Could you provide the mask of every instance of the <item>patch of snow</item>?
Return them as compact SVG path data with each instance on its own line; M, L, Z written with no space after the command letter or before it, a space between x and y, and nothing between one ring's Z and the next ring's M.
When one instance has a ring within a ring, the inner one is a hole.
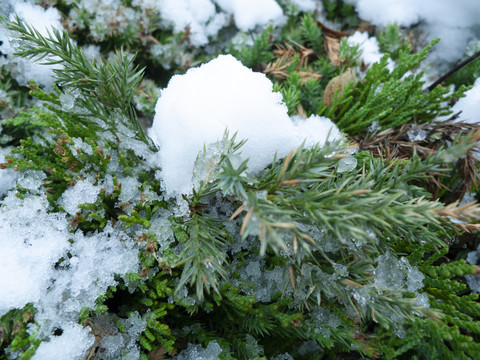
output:
M90 204L95 203L98 197L100 191L100 187L93 185L90 181L86 180L80 180L72 187L64 191L58 202L64 209L64 210L71 215L75 215L79 210L78 205L83 204Z
M294 116L290 118L298 131L298 139L305 139L305 147L309 148L319 144L323 145L328 141L340 140L342 138L342 134L336 125L328 118L313 114L305 120L299 116Z
M128 319L122 320L125 329L122 333L116 326L110 314L106 313L92 319L92 321L96 329L102 329L98 360L115 360L119 359L126 360L136 360L140 358L140 350L137 344L138 335L145 330L147 321L146 319L141 318L139 314L135 311Z
M221 353L222 353L222 349L218 343L214 340L209 343L206 349L202 348L202 346L198 345L188 344L187 349L183 350L176 356L172 359L179 360L217 360Z
M52 336L49 342L42 342L31 359L34 360L46 360L69 359L81 359L88 355L88 350L95 343L95 338L88 326L84 328L80 325L75 323L70 323L62 328L63 332L61 336Z
M224 11L233 15L234 17L235 24L240 30L245 31L252 30L257 26L264 26L271 22L277 25L282 23L283 19L283 13L282 9L275 0L214 0Z
M428 132L425 130L420 128L415 125L413 125L411 129L407 131L407 135L410 141L413 142L420 142L425 140L428 135Z
M430 0L419 1L415 0L348 0L348 2L355 4L360 18L378 26L385 26L392 23L407 27L419 23L424 33L431 40L438 37L442 39L432 52L440 65L444 62L452 62L462 57L469 41L480 36L480 29L478 25L478 18L480 14L480 2L469 0L444 1Z
M365 65L370 65L374 63L378 63L380 61L384 54L380 52L378 41L375 37L369 37L368 34L369 33L356 31L354 34L348 37L347 41L350 46L358 45L361 52L361 57ZM387 67L391 72L394 68L394 64L393 61L389 58Z
M18 177L19 173L12 169L0 169L0 197L15 187L15 181ZM5 156L10 154L11 147L4 148L0 147L0 164L6 162Z
M47 287L43 287L43 296L33 304L37 308L36 321L41 325L40 333L46 335L56 328L62 328L67 324L77 321L81 309L85 307L94 308L96 299L107 291L108 287L116 284L115 274L123 275L129 272L138 272L138 263L137 259L138 251L133 241L121 230L114 229L109 225L100 233L84 235L79 231L70 236L74 242L68 247L69 257L65 256L63 261L46 278L52 283Z
M2 202L0 210L0 316L14 308L21 308L30 302L35 302L40 300L49 284L54 265L64 253L68 246L68 224L63 213L47 213L48 203L45 197L28 197L23 202L12 193Z
M465 97L459 99L451 109L454 114L460 111L462 112L459 117L458 120L470 123L476 123L480 122L480 78L475 81L475 82L472 88L465 93Z
M465 278L471 290L480 294L480 275L466 275ZM480 244L477 249L468 253L466 260L469 264L480 265Z
M347 156L349 157L341 158L336 167L337 173L342 173L351 172L356 169L357 164L357 160L356 158L352 156Z
M172 24L176 33L184 32L188 26L190 33L189 38L192 45L197 46L202 46L208 44L208 37L217 35L218 31L228 23L228 17L223 13L216 13L215 6L210 0L159 0L157 7L160 11L161 15L168 23Z
M60 21L61 17L60 13L56 8L52 7L45 9L39 5L32 4L29 2L23 1L11 1L14 5L14 12L18 17L37 30L42 36L48 36L49 32L51 33L52 27L63 31L63 27ZM14 16L12 13L9 18L13 20Z
M311 0L290 0L290 2L296 6L298 10L305 12L312 11L316 11L314 10L320 11L323 7L321 1Z
M278 355L272 358L271 360L294 360L294 359L291 355L287 353L283 353L283 354Z
M385 288L392 289L398 289L404 287L411 292L415 292L423 287L423 283L424 275L418 270L416 266L411 266L407 258L403 257L397 258L389 252L384 255L382 255L377 258L377 266L374 272L375 278L374 286L380 291Z

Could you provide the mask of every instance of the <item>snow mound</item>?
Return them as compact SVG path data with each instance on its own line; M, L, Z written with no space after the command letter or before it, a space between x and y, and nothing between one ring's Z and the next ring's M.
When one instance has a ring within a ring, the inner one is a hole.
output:
M306 139L307 147L317 143L324 144L329 134L331 140L341 137L339 131L329 119L316 116L309 118L306 122L296 119L295 123L289 118L286 107L282 100L281 94L274 92L272 83L264 74L256 73L242 65L240 61L229 55L222 55L217 58L197 68L191 69L184 75L174 76L158 101L156 107L156 112L150 135L160 149L161 176L167 196L177 197L183 194L190 194L194 185L192 178L195 161L200 151L221 139L227 128L231 136L237 131L237 140L248 139L240 150L241 161L248 159L249 172L258 172L271 163L276 152L278 158L284 157Z

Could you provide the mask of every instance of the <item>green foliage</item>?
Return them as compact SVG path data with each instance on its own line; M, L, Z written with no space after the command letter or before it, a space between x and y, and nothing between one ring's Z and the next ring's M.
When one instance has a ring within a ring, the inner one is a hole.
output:
M408 42L403 35L402 36L400 27L396 24L390 24L382 31L377 35L377 39L379 44L380 50L384 53L388 53L393 60L398 60L402 51L405 53L409 51Z
M408 75L407 73L418 66L430 49L438 41L433 41L430 45L417 54L409 55L409 47L400 51L398 62L391 73L388 69L388 55L384 56L379 63L373 64L366 74L365 79L355 84L348 85L342 95L336 98L330 108L324 105L318 110L319 114L329 117L335 121L340 128L349 133L355 134L365 129L376 121L382 129L395 127L414 120L418 123L431 121L437 117L449 114L448 107L445 103L453 97L460 97L466 89L462 87L452 94L448 94L449 90L440 86L427 93L422 88L424 83L421 79L423 73L413 74Z
M17 170L42 170L46 175L44 186L49 199L52 203L70 186L80 179L79 173L90 169L95 171L97 177L101 178L105 177L107 167L110 161L110 155L105 153L100 144L100 140L97 132L99 128L93 124L85 124L82 117L72 112L65 112L58 109L60 92L57 87L56 93L46 94L32 83L31 95L45 102L46 109L33 109L28 112L23 112L13 119L4 122L7 126L22 127L36 134L35 140L31 137L20 140L20 146L12 150L12 154L18 154L22 157L15 156L9 157L3 166ZM102 147L107 151L111 145L107 142L103 142ZM79 139L83 144L75 144Z
M0 318L0 359L10 359L9 352L17 352L22 355L18 359L27 360L33 356L41 341L35 339L35 335L30 335L27 331L28 326L34 324L34 320L35 310L32 305L28 304L22 309L15 309L11 310Z
M451 75L445 82L448 85L453 84L458 88L463 85L466 86L472 86L480 75L480 61L478 57L477 58ZM464 57L465 60L471 56L475 56L480 49L479 45L475 45L470 47Z
M231 54L241 61L243 65L254 68L260 64L265 64L271 61L273 57L272 50L273 33L274 29L273 26L269 26L255 39L253 45L250 47L242 47L241 49L235 48L233 45L229 50L230 54Z
M476 266L467 264L464 260L460 260L444 263L438 261L442 255L446 255L447 249L427 257L425 261L420 260L426 255L423 250L415 250L410 258L412 263L416 263L425 275L425 291L428 295L430 306L441 314L440 318L419 318L411 319L405 323L402 336L398 336L391 331L380 329L378 342L382 345L382 350L386 359L406 359L414 357L418 359L475 359L480 353L480 305L478 301L478 294L472 294L468 292L463 276L474 273Z
M18 55L64 66L57 71L54 92L46 93L31 82L29 94L40 102L35 107L10 81L0 86L19 102L14 108L26 108L1 125L13 137L4 141L18 144L0 167L16 169L28 176L32 169L45 174L41 191L47 194L51 212L66 212L57 200L74 184L85 179L102 186L95 202L80 204L76 214L67 214L72 232L101 233L108 225L124 228L127 240L137 244L139 269L122 277L79 314L78 322L91 327L101 315L108 315L121 333L125 331L124 320L138 313L147 325L137 340L143 359L172 356L187 348L188 342L206 347L214 341L222 348L221 359L268 359L287 352L295 359L383 358L388 359L476 359L480 351L480 307L477 294L472 293L463 277L477 273L479 268L460 259L448 260L449 242L459 231L446 215L446 206L429 193L424 182L433 175L452 173L451 166L474 146L474 134L453 138L451 146L422 158L414 150L411 158L379 158L366 151L352 155L348 140L307 148L300 146L283 159L272 158L272 163L260 173L250 174L247 160L240 164L234 159L244 143L227 134L218 143L221 158L190 196L183 197L189 210L179 215L175 200L164 200L157 168L145 159L156 151L138 122L137 111L152 117L158 89L154 81L141 83L144 72L135 65L135 59L121 49L110 61L90 60L68 35L55 30L46 38L18 19L12 22L2 19L2 25L19 33L23 46ZM331 117L347 134L359 134L376 121L385 130L411 121L428 122L448 111L447 101L462 95L463 87L451 95L440 85L430 92L423 91L422 74L414 72L433 44L413 55L398 26L389 26L379 37L380 46L398 62L390 73L387 56L369 68L361 81L349 83L328 107L322 101L326 85L336 76L358 66L358 49L340 39L337 60L329 58L320 26L311 13L298 18L291 18L279 32L270 27L257 37L252 47L231 45L230 52L254 70L264 70L279 58L272 50L292 50L282 69L286 76L270 73L276 91L281 91L290 114L317 114ZM43 340L27 332L27 326L33 326L35 309L29 304L23 309L13 309L0 319L0 359L8 359L8 353L17 351L21 359L29 359ZM323 4L330 20L340 19L346 27L357 22L353 5L325 0ZM390 258L388 266L399 269L394 275L401 285L378 285L383 259ZM104 38L106 49L125 42L137 30L133 25L120 34L112 34ZM134 179L139 195L127 201L121 200L126 191L122 178ZM162 44L182 44L187 35L155 34ZM458 220L477 220L470 213L455 209ZM74 96L74 107L67 108L61 104L65 96ZM87 31L92 15L85 11L82 31ZM27 197L34 191L18 187L16 196ZM422 277L413 288L409 282L411 274ZM206 149L197 157L197 162L205 161ZM204 55L199 53L192 63L200 62ZM66 14L69 5L61 3ZM137 38L131 47L140 46Z
M321 29L314 19L312 14L308 13L303 17L302 21L303 23L301 28L303 32L303 36L308 45L316 52L319 52L323 50L322 32Z
M212 289L218 292L217 281L217 277L224 277L226 274L225 262L226 258L224 247L225 238L224 231L219 222L206 216L199 214L192 214L192 218L183 224L188 239L180 256L181 261L176 266L184 265L183 271L177 289L179 289L186 285L187 283L196 289L196 293L199 300L203 300L203 294L204 288L208 293Z
M331 21L337 21L341 22L350 27L355 27L359 22L354 6L351 4L342 0L322 0L322 3L327 15L327 19Z
M89 115L97 117L113 128L112 115L118 112L130 120L132 126L143 141L149 141L138 121L133 102L134 96L143 76L143 69L139 69L134 66L134 57L121 50L108 62L90 60L80 47L75 46L67 33L59 31L54 27L46 38L32 27L24 23L17 17L14 22L6 22L5 19L0 18L2 24L8 29L20 34L19 39L22 43L21 49L16 55L38 61L42 60L44 64L62 64L61 68L55 70L57 83L68 88L75 88L80 94L78 100L80 105L89 111ZM93 97L97 101L92 101Z

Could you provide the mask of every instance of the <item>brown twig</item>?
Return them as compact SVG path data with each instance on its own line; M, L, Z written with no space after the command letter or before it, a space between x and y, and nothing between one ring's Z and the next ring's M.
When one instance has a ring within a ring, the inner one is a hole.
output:
M371 152L374 156L391 161L398 159L410 159L414 151L423 159L429 155L432 155L442 148L444 148L459 135L465 135L472 131L478 131L479 126L474 124L450 121L438 123L410 124L405 124L397 128L390 128L383 131L370 134L359 134L351 139L358 143L360 152L364 150ZM433 173L426 181L434 195L441 188L449 190L455 198L461 200L466 192L470 192L472 188L477 186L480 181L477 169L478 159L476 156L475 149L472 148L467 151L464 158L460 159L456 164L459 174L463 181L460 189L455 190L455 194L440 181L441 174ZM421 141L411 141L408 135L410 130L423 131L428 135ZM474 135L474 142L478 141Z

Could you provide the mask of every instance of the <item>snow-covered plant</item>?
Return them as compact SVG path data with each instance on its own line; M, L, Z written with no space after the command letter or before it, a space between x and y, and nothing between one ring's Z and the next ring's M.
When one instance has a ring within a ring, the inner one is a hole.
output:
M321 10L320 2L304 0L286 1L256 0L265 14L255 12L249 18L241 1L200 0L196 1L136 1L86 1L62 1L62 11L69 14L70 24L39 31L18 17L0 18L1 34L10 46L0 88L2 112L0 150L0 359L328 359L368 358L403 359L476 359L480 353L480 313L477 256L474 232L479 230L480 207L466 201L477 188L477 161L475 154L480 136L477 124L432 122L452 110L452 102L466 91L460 85L453 93L440 86L425 90L423 72L416 72L433 44L415 53L393 25L378 40L360 33L348 34L321 24L312 12ZM164 37L156 54L162 59L169 45L179 44L177 56L191 50L192 64L215 56L203 47L209 39L228 52L186 72L184 58L161 65L177 73L160 93L156 85L158 64L143 53L136 57L124 48L107 57L91 56L84 42L92 38L102 42L104 55L112 49L112 44L127 46L134 35L132 50L148 48L153 36ZM12 69L26 59L46 64L53 83L29 82L27 97ZM345 26L356 26L353 2L363 8L363 1L322 1L327 19L342 19ZM269 20L279 21L255 36L254 42L220 29L250 30ZM202 4L204 11L179 14L179 8ZM475 87L464 94L467 102L476 97ZM151 115L153 122L147 131L142 123ZM392 57L380 54L380 49L396 52ZM158 23L163 32L153 34Z

